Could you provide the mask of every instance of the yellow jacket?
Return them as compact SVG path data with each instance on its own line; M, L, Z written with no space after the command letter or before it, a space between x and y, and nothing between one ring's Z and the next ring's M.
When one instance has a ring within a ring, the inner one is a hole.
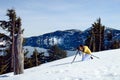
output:
M91 54L91 50L87 47L89 46L83 46L84 50L83 52L87 54Z

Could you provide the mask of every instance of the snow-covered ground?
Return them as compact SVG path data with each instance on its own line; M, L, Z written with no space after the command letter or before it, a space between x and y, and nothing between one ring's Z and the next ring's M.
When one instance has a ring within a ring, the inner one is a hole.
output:
M73 56L63 59L55 61L40 65L40 66L28 69L24 71L24 74L19 75L15 76L11 73L2 75L0 75L0 80L120 80L120 49L115 49L117 50L113 50L98 52L94 53L94 55L100 57L100 59L95 58L92 60L84 61L80 61L81 59L82 58L78 55L74 63L72 65L71 62L73 60L74 56Z

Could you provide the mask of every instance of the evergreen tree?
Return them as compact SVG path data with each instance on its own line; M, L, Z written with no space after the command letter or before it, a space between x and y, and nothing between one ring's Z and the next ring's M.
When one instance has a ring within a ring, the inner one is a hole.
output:
M46 58L44 54L46 54L44 52L40 52L38 56L38 60L42 63L40 64L47 62L45 59Z
M28 52L29 53L28 49L25 49L24 52L24 68L27 69L25 68L30 68L30 67L29 63L30 65L29 61L30 63L30 58L27 57Z
M31 55L31 59L34 66L38 66L40 63L40 61L38 59L39 53L36 48L35 50L34 48L33 55Z
M112 41L113 35L112 34L112 30L108 33L107 34L107 39L108 41Z
M113 39L113 33L111 29L107 34L107 37L106 35L108 43L105 47L106 50L111 49L112 49Z
M50 61L61 59L66 57L67 56L67 52L61 49L56 45L53 46L48 50L49 56Z
M24 54L25 56L25 60L24 63L25 67L24 65L25 70L27 68L29 68L40 65L41 64L46 62L44 54L44 52L40 52L40 54L36 48L35 48L33 52L33 53L30 58L28 57L26 57L26 55L30 52L26 49Z
M31 58L27 57L27 55L29 52L27 48L24 52L24 67L25 69L30 68L34 66L33 62Z
M101 23L101 19L99 18L96 22L95 21L93 25L92 23L92 27L90 33L89 31L90 35L89 37L88 35L88 37L85 42L86 42L86 43L90 48L92 51L100 51L104 49L104 27Z
M114 40L116 41L113 41L111 48L114 49L120 48L120 41L118 40Z
M23 50L22 46L23 38L22 36L23 30L21 30L21 18L16 16L16 13L14 9L8 9L7 14L8 18L9 16L9 21L0 21L0 27L9 32L11 34L8 36L10 40L9 40L12 44L10 46L10 50L11 52L9 53L13 53L11 55L11 65L10 68L11 66L11 71L15 70L14 71L15 76L16 74L20 74L23 73L24 65L24 57L23 52L22 48Z

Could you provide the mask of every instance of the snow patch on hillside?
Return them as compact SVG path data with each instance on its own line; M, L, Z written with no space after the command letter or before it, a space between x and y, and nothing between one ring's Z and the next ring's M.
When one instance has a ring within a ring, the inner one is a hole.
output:
M49 45L50 45L53 46L51 45L61 44L62 40L61 38L51 37L49 40Z

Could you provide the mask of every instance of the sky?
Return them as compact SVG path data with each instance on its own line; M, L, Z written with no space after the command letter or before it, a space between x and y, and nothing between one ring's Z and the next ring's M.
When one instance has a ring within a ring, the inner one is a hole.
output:
M74 29L78 29L83 31L88 28L100 17L102 21L102 24L106 26L107 27L114 28L120 30L120 0L0 0L0 20L7 20L8 18L6 15L7 9L9 9L13 8L16 10L17 16L21 17L22 21L22 28L24 28L25 29L24 34L25 37L36 36L51 32L53 32L57 30L63 30Z

